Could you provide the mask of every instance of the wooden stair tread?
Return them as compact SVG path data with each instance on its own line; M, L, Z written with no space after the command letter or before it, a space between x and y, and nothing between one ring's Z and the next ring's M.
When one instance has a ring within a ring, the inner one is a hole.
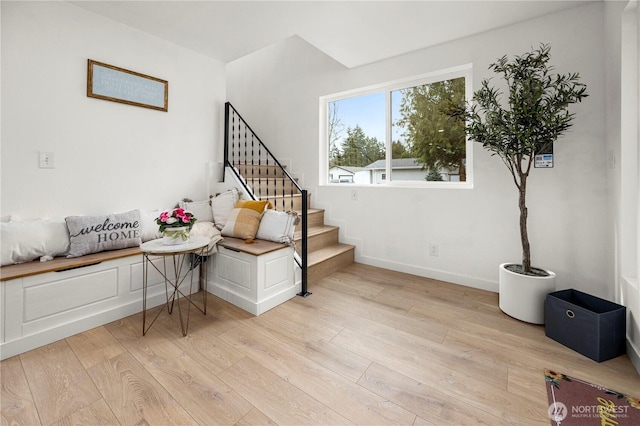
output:
M307 231L307 236L310 237L333 231L340 228L336 226L326 225L321 226L317 226L309 227ZM302 237L302 231L296 231L294 234L294 240L299 241Z
M324 212L324 209L307 208L307 212L310 216L311 214ZM301 215L301 211L297 211L295 212L299 215Z
M234 161L233 166L243 165L241 166L253 166L258 167L259 165L262 166L268 166L279 167L274 163L276 162L271 162L267 163L266 161L261 161L260 165L256 162L250 163L252 162L246 162L238 161L240 162L235 162ZM286 165L282 165L283 169L284 168L288 167Z
M268 181L273 181L280 182L282 181L289 182L289 179L285 177L281 176L280 177L276 176L260 176L258 177L253 177L249 178L250 182L251 180L255 181L259 180ZM294 177L294 181L297 181L299 179L295 178Z
M311 266L321 263L326 260L341 254L355 249L354 245L339 243L334 245L322 248L308 253L307 256L308 265Z
M307 211L308 215L310 216L314 214L320 214L324 212L324 209L320 209L308 208ZM293 210L293 211L301 217L302 213L301 210L297 209Z
M308 216L311 216L315 214L320 214L324 213L324 209L320 209L308 208L307 210ZM295 212L300 218L300 220L302 220L301 217L302 213L301 210L297 209L295 209L290 211ZM275 210L280 211L282 210L277 210L277 209Z
M301 197L301 193L296 193L292 194L283 194L285 195L279 194L275 194L265 195L260 198L262 200L276 198L282 199L283 198L297 198Z

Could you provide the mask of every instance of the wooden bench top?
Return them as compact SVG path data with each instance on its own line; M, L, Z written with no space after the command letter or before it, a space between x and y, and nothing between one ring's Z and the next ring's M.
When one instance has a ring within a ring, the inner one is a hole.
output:
M19 264L4 266L0 268L0 281L5 281L50 272L61 271L100 263L106 261L136 255L140 255L142 252L139 247L132 247L132 248L113 250L90 254L75 258L57 257L52 260L44 262L37 260ZM240 239L226 237L221 241L216 244L232 250L247 253L251 255L258 256L287 247L285 244L262 240L256 240L251 244L247 244L244 240Z
M4 266L0 268L0 281L4 281L19 278L50 272L59 271L96 264L106 261L135 255L139 255L142 253L139 247L134 247L130 248L122 249L101 252L73 258L57 257L52 260L44 262L37 260L19 264Z
M216 244L231 250L243 252L251 255L258 256L288 247L287 244L273 242L259 239L253 240L253 243L248 244L242 239L224 237L224 239Z

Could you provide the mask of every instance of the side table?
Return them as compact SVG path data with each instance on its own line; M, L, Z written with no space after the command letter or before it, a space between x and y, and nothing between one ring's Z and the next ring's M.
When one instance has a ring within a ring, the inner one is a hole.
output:
M196 305L192 299L193 289L193 272L194 266L189 265L186 257L191 254L206 256L207 248L210 242L209 238L201 236L193 236L186 243L178 245L164 245L162 239L151 240L141 244L140 248L143 253L143 336L149 330L160 314L165 309L162 305L147 327L146 323L147 303L148 269L151 264L164 278L165 283L166 301L165 305L169 314L173 312L174 303L177 301L181 329L183 336L187 336L191 304L206 316L207 289L207 279L206 262L202 263L200 280L204 278L203 309ZM187 299L186 319L184 320L179 298ZM149 256L162 256L162 269L155 265ZM189 294L185 295L180 287L185 281L189 277Z

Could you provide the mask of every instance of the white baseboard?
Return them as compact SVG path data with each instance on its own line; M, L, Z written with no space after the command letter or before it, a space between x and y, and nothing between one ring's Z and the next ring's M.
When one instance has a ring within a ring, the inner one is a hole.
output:
M414 265L405 264L367 256L359 256L356 261L367 265L374 266L391 270L452 283L496 293L498 292L498 282L486 280L475 277L468 276L435 269L427 268Z
M219 286L214 283L208 282L208 292L256 316L258 316L267 311L296 296L300 291L300 285L294 285L283 290L275 294L270 295L268 298L256 301L223 287Z
M632 343L628 338L626 347L627 351L627 354L632 364L635 368L639 375L640 373L640 351L636 349Z

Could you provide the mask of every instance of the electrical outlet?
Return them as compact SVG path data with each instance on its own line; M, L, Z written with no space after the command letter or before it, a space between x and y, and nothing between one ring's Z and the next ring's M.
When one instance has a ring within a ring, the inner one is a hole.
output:
M356 190L352 190L351 193L351 200L353 201L357 201L358 199L358 192Z
M439 246L436 244L430 244L429 247L429 255L434 257L438 257L439 255Z
M42 168L55 168L54 161L54 156L53 152L39 152L39 167Z

